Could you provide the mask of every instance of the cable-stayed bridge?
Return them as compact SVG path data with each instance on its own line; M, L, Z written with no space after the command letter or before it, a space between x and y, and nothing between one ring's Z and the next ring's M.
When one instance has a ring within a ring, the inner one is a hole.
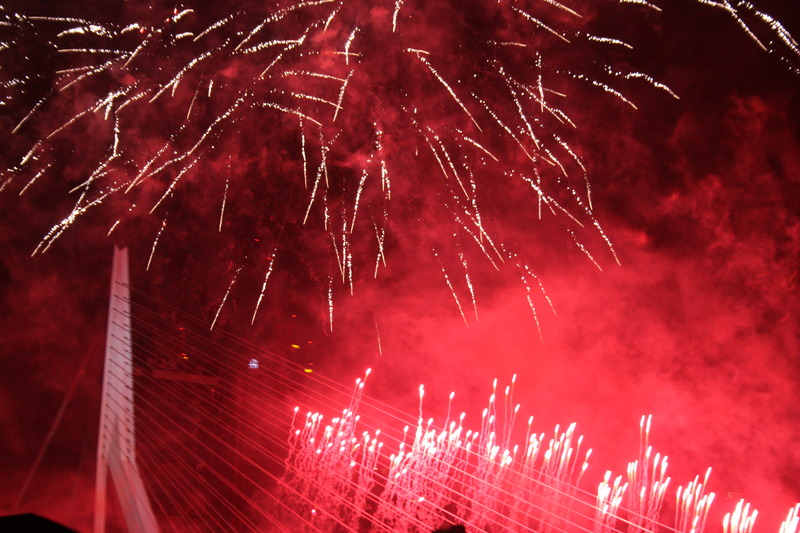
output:
M523 440L513 443L524 423L513 400L514 378L506 387L495 385L478 427L466 428L464 413L436 421L423 415L423 386L418 413L403 412L364 393L370 371L352 384L339 383L290 358L271 353L224 332L210 331L208 325L133 288L128 284L126 251L115 252L97 460L95 533L105 531L106 510L112 505L121 510L128 531L343 531L428 532L454 526L477 532L703 532L714 495L706 490L707 475L681 487L670 486L666 458L652 451L648 442L649 418L642 418L640 454L623 476L606 475L600 483L583 479L590 456L574 426L536 435L529 424ZM743 504L726 517L725 533L750 531L756 515ZM796 533L798 507L789 516L782 533ZM674 515L665 518L663 511L666 500Z

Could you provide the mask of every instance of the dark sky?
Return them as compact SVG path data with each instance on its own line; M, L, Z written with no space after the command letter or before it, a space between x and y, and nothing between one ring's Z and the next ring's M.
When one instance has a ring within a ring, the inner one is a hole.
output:
M30 256L44 235L69 213L77 197L72 190L107 153L111 125L98 113L52 139L34 165L2 175L11 180L0 194L0 356L4 375L0 395L0 471L7 473L0 495L0 512L9 512L61 403L84 366L68 408L23 506L84 530L90 513L99 384L112 243L131 246L133 284L211 323L234 276L240 272L216 324L279 353L296 338L317 343L312 356L321 371L348 381L373 365L375 395L412 410L419 382L439 398L455 389L462 409L478 417L495 376L504 381L518 373L517 397L542 432L574 420L595 451L590 487L610 468L619 474L636 455L639 416L653 413L652 445L669 456L674 483L684 483L710 466L720 516L744 497L761 511L755 531L775 531L789 507L800 501L798 299L800 164L799 78L779 53L765 53L722 11L687 0L671 0L661 11L600 1L586 3L579 22L555 9L536 8L555 26L613 36L636 44L633 51L574 40L572 44L515 26L504 3L478 2L468 10L456 2L405 2L401 38L386 27L393 1L369 10L349 1L334 34L308 44L313 51L341 43L343 28L355 19L363 30L353 46L365 52L353 74L339 121L326 123L322 135L341 134L331 150L327 203L333 228L353 219L352 201L363 168L370 172L353 233L354 296L340 278L329 231L324 231L321 195L303 226L310 188L304 188L296 117L254 108L225 123L198 152L202 159L154 214L147 214L178 172L172 168L126 195L116 194L78 220L46 253ZM218 53L167 95L122 117L125 160L113 164L104 186L128 180L164 144L183 152L264 68L251 57ZM174 55L151 56L127 70L110 68L96 79L56 96L18 134L10 134L27 109L55 83L52 73L68 61L45 46L57 25L39 24L12 34L26 54L1 56L6 71L35 74L27 90L3 110L4 165L12 167L36 140L112 87L164 83L197 49L164 41ZM536 194L519 176L530 169L520 149L486 112L482 99L504 119L516 114L494 60L533 85L539 71L545 86L568 96L548 96L570 116L574 129L543 113L535 127L562 137L587 166L594 212L581 212L575 195L585 198L584 175L553 137L542 133L543 145L568 166L569 179L539 161L546 195L577 214L583 229L558 212L538 218ZM506 261L496 271L452 214L471 212L458 204L459 188L432 156L433 133L474 171L481 214L495 240L506 247ZM140 20L160 27L173 6L136 7L113 2L85 16L112 23ZM248 103L260 98L288 106L292 90L338 96L326 81L298 82L290 75L277 78L279 96L254 87ZM800 23L790 0L774 0L758 5L800 35ZM621 71L642 71L670 87L680 100L646 83L605 75L603 62ZM540 328L530 310L518 260L541 279L555 313L529 277ZM524 40L541 51L542 70L535 69L536 54L484 44L489 40ZM214 78L215 98L198 98L196 116L179 127L196 89ZM386 227L386 264L373 280L376 228ZM430 65L457 88L452 97L409 47L431 50ZM206 7L181 22L200 29L224 15ZM347 73L312 55L295 60L293 67ZM264 275L272 259L276 265L254 325L249 325ZM578 77L613 83L637 109ZM319 137L307 136L311 181L319 159ZM380 157L385 157L392 186L391 201L380 188ZM457 130L499 155L497 162L468 147ZM467 260L477 306L474 311L459 253ZM23 185L48 163L52 168L20 197ZM304 19L282 21L275 32L293 33ZM324 104L302 101L309 116L323 116ZM327 295L330 277L335 278L332 332ZM145 267L165 216L167 223L148 271ZM450 275L466 319L445 282L443 268ZM610 240L619 263L594 226L596 220ZM222 230L217 230L223 196L227 205ZM121 216L120 228L107 238L108 227ZM374 123L384 131L378 151ZM593 256L596 266L573 240L572 235ZM459 104L475 115L478 131Z

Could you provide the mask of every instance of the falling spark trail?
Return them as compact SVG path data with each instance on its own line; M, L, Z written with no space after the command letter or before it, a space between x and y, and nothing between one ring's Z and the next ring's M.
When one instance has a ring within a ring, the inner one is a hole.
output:
M199 159L195 159L188 164L180 170L172 181L167 189L161 197L150 210L150 214L153 214L165 199L172 197L175 188L182 177L197 164L198 160Z
M478 321L478 308L473 285L469 275L468 263L462 251L459 254L464 270L465 281L468 288L473 306L474 313L476 321Z
M456 94L454 90L434 68L423 54L426 52L418 50L410 50L429 70L447 91L456 103L465 113L479 131L482 131L480 126L473 116Z
M47 172L51 166L51 164L49 164L37 172L35 176L29 180L29 181L22 189L18 194L18 196L22 196L39 178Z
M153 242L151 250L146 267L146 270L149 271L153 257L155 253L157 245L162 234L167 225L167 219L166 215L162 220L161 225Z
M3 12L0 57L4 73L2 105L20 109L8 127L16 142L7 155L0 191L15 189L20 195L45 183L60 168L59 147L73 136L85 138L88 156L75 158L74 169L81 197L69 214L46 235L35 252L45 250L84 213L100 204L155 202L151 211L202 182L226 155L229 163L217 226L236 223L232 213L266 211L263 206L292 197L290 223L302 221L302 240L325 243L329 261L335 254L342 282L352 292L357 284L359 253L375 258L374 278L390 258L395 236L417 232L435 243L433 219L446 235L470 235L469 248L457 239L437 245L439 263L463 318L462 304L443 265L446 254L460 261L477 319L476 292L468 266L474 268L474 257L485 257L495 269L523 248L505 254L500 238L519 219L501 214L516 209L515 198L488 194L527 183L533 187L539 220L553 214L564 233L601 271L608 255L619 264L617 253L593 211L589 167L575 143L579 121L571 119L571 88L587 87L600 97L606 93L635 109L630 90L656 90L678 98L670 88L646 73L627 70L625 60L606 65L603 50L624 53L634 47L613 35L587 33L587 18L561 1L478 3L510 23L501 29L459 16L440 21L442 32L419 31L436 4L408 4L401 0L380 0L366 18L363 5L349 0L322 0L263 5L250 12L225 13L216 21L187 8L152 21L101 23L80 17L45 17ZM796 71L800 56L799 44L780 22L748 2L695 0L731 17L752 41L777 54ZM253 188L258 194L235 194L234 187L247 183L249 164L230 169L233 149L245 160L269 159L270 175ZM18 65L9 58L30 56L31 46L46 48L52 63ZM660 9L647 0L619 0L621 4ZM166 224L164 218L148 259L149 267ZM327 288L329 310L333 306L331 282ZM420 207L419 198L439 199ZM585 182L580 192L570 182ZM272 223L264 216L255 225Z
M383 356L381 340L380 333L378 326L377 320L374 321L375 325L376 335L377 340L378 352L379 356Z
M549 26L537 18L526 12L515 7L512 7L513 10L524 17L524 18L533 23L537 26L557 37L566 43L570 43L569 39L565 36L559 32Z
M328 282L327 300L328 304L328 331L331 332L333 331L334 305L333 294L333 278L334 277L330 276Z
M376 258L374 273L374 278L377 278L379 266L380 266L381 262L386 266L386 263L384 253L384 246L385 230L383 226L379 229L376 223L374 221L373 224L374 228L378 245L378 250Z
M244 262L237 269L233 276L227 289L218 307L213 320L210 326L210 330L213 330L219 316L225 304L232 289L238 278L238 276L242 269Z
M219 223L218 228L218 232L222 232L223 220L228 193L229 183L229 176L226 180L220 212Z
M399 13L405 0L395 0L395 5L392 17L392 33L396 33L397 21Z
M470 326L468 322L459 298L450 280L450 278L435 249L433 249L432 252L434 256L437 260L441 269L445 281L453 297L458 309L461 316L466 326Z
M368 176L368 172L365 168L362 172L361 179L358 186L355 199L353 206L353 215L349 230L352 235L355 226L357 213L358 212L359 202L362 193L364 189L364 186Z
M333 122L335 122L338 116L339 111L342 109L342 105L344 98L345 92L348 84L355 70L351 70L346 77L342 82L341 88L338 97L337 102L333 105L335 105L335 110L333 118Z
M619 0L619 2L624 3L639 5L649 8L655 11L660 12L661 8L656 5L651 3L646 0ZM702 2L703 0L697 0Z
M269 263L259 295L255 307L251 320L251 325L254 324L256 316L260 307L260 305L265 294L267 284L272 273L275 262L275 256L277 252L277 248L275 248L269 258Z

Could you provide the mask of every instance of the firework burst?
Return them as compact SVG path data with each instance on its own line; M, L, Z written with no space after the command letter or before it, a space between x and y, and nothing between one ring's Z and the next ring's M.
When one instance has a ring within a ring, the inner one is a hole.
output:
M108 233L115 232L125 216L156 215L162 222L152 241L151 261L177 198L193 185L215 194L220 230L226 211L268 214L268 219L247 220L272 260L259 262L265 285L280 254L288 225L327 251L319 277L351 293L358 275L375 276L385 264L391 243L404 238L416 240L437 262L459 309L476 303L469 272L474 258L481 257L496 269L509 262L528 286L542 287L513 244L504 242L499 210L517 204L529 212L528 222L549 218L599 267L587 243L599 239L613 258L615 252L594 215L586 165L570 140L577 126L568 113L569 94L590 88L617 98L625 107L636 107L622 91L640 80L676 96L645 74L597 63L604 49L624 50L630 46L610 36L590 34L580 14L558 3L486 2L467 8L451 3L391 2L316 1L278 4L259 12L233 12L221 18L200 11L176 10L159 23L103 24L79 18L5 15L4 28L10 46L4 50L6 105L14 111L10 129L20 141L3 177L2 188L25 192L32 184L68 173L75 206L47 232L34 252L43 252L80 219L104 205L113 204L116 214ZM14 54L35 49L53 70L44 72ZM86 140L86 147L72 147L78 137ZM238 189L239 205L228 201Z
M477 301L470 273L478 259L498 270L506 264L523 280L532 312L547 296L507 223L560 232L597 266L617 257L593 210L587 165L574 141L577 122L570 114L572 100L604 94L624 107L637 107L629 93L643 83L676 98L669 88L643 73L627 67L624 58L631 45L613 35L594 33L591 22L596 9L659 10L649 2L589 3L579 12L560 2L503 1L465 4L391 1L316 0L272 3L254 10L175 9L139 18L136 22L99 22L80 17L4 14L3 103L11 112L5 124L13 138L0 188L26 192L34 183L66 179L76 203L45 235L33 253L45 251L73 225L103 206L111 205L110 234L127 220L152 215L161 221L152 238L148 268L177 210L206 210L208 223L196 232L224 231L226 210L236 252L230 252L229 284L216 311L217 318L246 261L262 274L262 288L252 305L254 321L274 267L296 268L285 249L303 249L291 239L312 242L297 254L328 294L328 329L333 327L333 291L352 293L359 278L377 276L400 241L412 241L439 265L443 279L466 323ZM724 10L761 46L790 59L799 55L796 42L778 22L745 3L700 2ZM205 190L198 201L188 190Z

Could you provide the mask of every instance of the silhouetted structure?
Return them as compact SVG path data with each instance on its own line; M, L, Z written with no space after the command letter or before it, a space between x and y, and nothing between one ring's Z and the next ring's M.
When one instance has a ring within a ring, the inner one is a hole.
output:
M447 525L433 531L432 533L466 533L466 529L464 525Z
M31 513L25 513L0 517L0 533L78 533L74 530L66 527L44 517Z

